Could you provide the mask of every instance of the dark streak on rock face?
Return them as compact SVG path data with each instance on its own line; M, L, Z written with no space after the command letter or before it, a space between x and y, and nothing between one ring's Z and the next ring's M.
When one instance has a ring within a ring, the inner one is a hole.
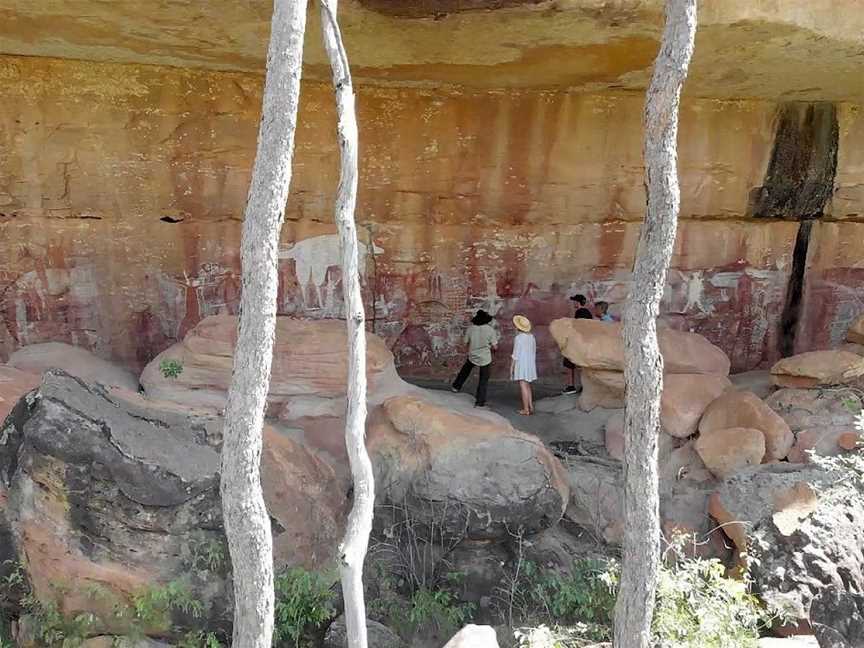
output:
M541 4L548 0L422 0L415 2L410 2L386 0L360 0L360 4L366 8L385 15L402 18L439 18L449 14L459 13L482 10L493 10Z
M748 215L758 218L801 221L796 240L784 307L780 322L779 351L783 357L791 355L795 352L795 339L800 316L812 221L822 217L826 206L833 195L837 164L839 133L836 106L827 103L805 104L785 104L780 108L774 145L764 184L752 192Z
M751 198L750 215L755 217L801 221L821 217L833 193L837 164L839 129L836 107L828 103L806 104L785 104L780 108L774 146L763 186L756 189Z
M800 223L793 254L792 266L787 287L785 302L780 321L779 350L781 357L787 357L793 355L803 295L805 272L813 220L805 220Z

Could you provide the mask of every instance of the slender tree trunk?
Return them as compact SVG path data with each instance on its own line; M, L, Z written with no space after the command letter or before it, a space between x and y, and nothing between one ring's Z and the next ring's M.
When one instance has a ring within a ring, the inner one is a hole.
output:
M616 609L614 648L649 648L651 641L651 626L660 554L660 532L657 456L660 404L663 382L663 360L658 347L656 322L675 239L680 198L677 170L677 136L680 95L693 51L697 19L696 0L667 0L665 28L646 99L644 156L646 169L647 212L641 231L631 286L624 313L624 340L626 399L624 465L625 479L624 512L625 524L622 572Z
M354 216L358 177L358 135L354 93L347 56L336 17L337 0L320 0L324 44L331 64L338 118L337 133L341 159L341 169L335 211L341 249L342 279L348 335L348 381L347 392L346 441L354 488L354 499L344 539L340 548L342 589L345 603L346 628L349 648L367 648L366 616L362 575L374 513L374 480L372 466L365 445L366 399L366 350L365 317L360 283L358 240Z
M246 207L241 246L242 288L237 342L226 410L222 456L221 491L224 522L233 569L234 605L233 645L239 648L270 648L272 640L274 605L272 540L270 523L260 483L260 464L264 412L270 381L276 319L278 245L289 189L299 95L307 0L275 0L257 151Z

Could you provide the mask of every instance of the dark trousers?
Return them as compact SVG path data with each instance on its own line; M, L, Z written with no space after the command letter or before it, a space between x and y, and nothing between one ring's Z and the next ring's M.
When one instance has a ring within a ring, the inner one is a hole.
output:
M486 404L486 399L487 387L491 371L491 364L483 366L479 366L479 376L475 400L475 405L482 406ZM470 375L475 365L470 360L466 360L458 374L453 384L453 389L460 390Z

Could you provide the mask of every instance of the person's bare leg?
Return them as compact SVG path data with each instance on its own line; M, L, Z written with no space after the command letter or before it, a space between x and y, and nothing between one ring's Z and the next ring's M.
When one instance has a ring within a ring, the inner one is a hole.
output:
M525 382L525 384L527 395L528 410L530 414L534 414L533 393L532 386L530 382Z
M526 381L522 380L518 381L520 389L521 398L522 402L522 409L517 411L520 414L525 415L529 415L531 412L530 397L528 391L528 385Z

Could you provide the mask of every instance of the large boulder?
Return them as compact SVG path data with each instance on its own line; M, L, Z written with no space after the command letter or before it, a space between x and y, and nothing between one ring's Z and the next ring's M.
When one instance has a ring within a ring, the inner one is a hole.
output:
M747 467L760 464L765 454L765 437L760 430L741 427L721 428L701 433L695 444L695 448L708 470L720 479L724 479Z
M794 443L794 436L787 423L763 401L749 391L727 391L708 406L699 423L699 431L703 436L716 430L732 428L747 428L761 431L765 438L765 461L779 460L785 458Z
M711 499L710 511L739 549L755 557L752 567L756 591L766 602L784 608L791 616L792 625L802 631L812 627L819 633L827 628L853 646L861 646L864 614L864 505L860 496L850 496L835 488L849 481L843 475L828 473L815 467L775 464L740 473L723 483Z
M201 627L224 628L230 621L230 587L225 578L226 563L207 567L204 575L196 555L214 548L227 557L222 528L219 488L219 449L222 421L211 413L187 409L172 403L151 403L138 394L88 385L62 372L48 371L41 386L17 404L7 421L0 453L0 480L8 489L7 514L18 554L38 599L57 602L64 613L93 612L101 621L93 631L123 633L112 607L147 589L179 579L207 608ZM326 465L283 430L265 429L261 482L273 524L276 567L301 564L310 568L326 565L333 558L345 515L347 485Z
M703 413L710 403L732 386L729 379L724 376L708 374L665 374L664 385L661 401L661 424L666 433L676 438L686 438L695 433ZM611 409L624 408L625 386L624 373L618 372L584 369L581 373L583 388L580 398L580 407L585 411L590 411L596 407Z
M520 529L532 533L556 524L561 518L569 498L567 475L560 463L536 437L517 431L500 416L480 417L456 412L416 396L398 396L389 399L370 413L367 435L367 446L373 461L379 500L406 510L416 523L437 525L447 533L472 539L501 539Z
M57 342L49 342L25 346L12 353L7 363L10 366L32 374L41 374L52 368L59 369L86 382L124 388L136 392L139 386L137 378L130 372L97 356L84 348Z
M561 318L550 323L550 332L564 355L578 366L592 369L622 372L624 366L623 353L622 324L583 319ZM728 376L730 361L724 352L699 334L680 331L668 328L659 328L658 339L666 373L707 373Z
M373 620L366 620L368 648L400 648L404 647L404 641L393 631L386 626ZM348 648L347 626L344 616L341 616L331 623L325 635L322 648Z
M570 458L567 463L570 485L570 501L565 514L567 519L590 531L597 539L610 544L620 544L623 539L624 524L623 507L623 477L621 463L588 456Z
M41 380L38 374L22 371L13 367L4 365L0 365L0 425L21 397L28 392L36 388Z
M779 389L767 399L766 404L785 420L795 435L795 443L788 455L789 460L795 463L810 462L812 453L823 456L835 456L854 448L861 435L855 424L856 412L862 408L862 401L856 390L848 389L841 390L799 389L787 389Z
M825 350L802 353L779 361L771 368L772 378L775 384L781 387L806 388L844 384L852 384L864 374L864 357L852 352L843 350Z
M219 315L205 318L187 334L183 341L170 347L147 365L141 376L141 383L148 395L152 398L214 408L224 408L231 376L234 347L236 343L237 320L235 316ZM275 414L292 397L312 397L316 399L344 399L347 382L347 333L343 320L306 320L278 316L268 403ZM387 388L396 380L393 357L381 338L370 334L367 338L367 375L370 393Z
M457 633L443 648L499 648L496 632L491 626L484 626L469 624Z
M579 406L584 412L589 412L598 407L606 409L618 409L624 407L625 382L623 373L614 371L583 369L580 374L582 390L579 396Z
M663 394L661 400L661 424L665 433L678 438L685 438L694 434L697 430L700 419L708 406L731 387L731 382L724 376L708 374L667 374L664 378Z

